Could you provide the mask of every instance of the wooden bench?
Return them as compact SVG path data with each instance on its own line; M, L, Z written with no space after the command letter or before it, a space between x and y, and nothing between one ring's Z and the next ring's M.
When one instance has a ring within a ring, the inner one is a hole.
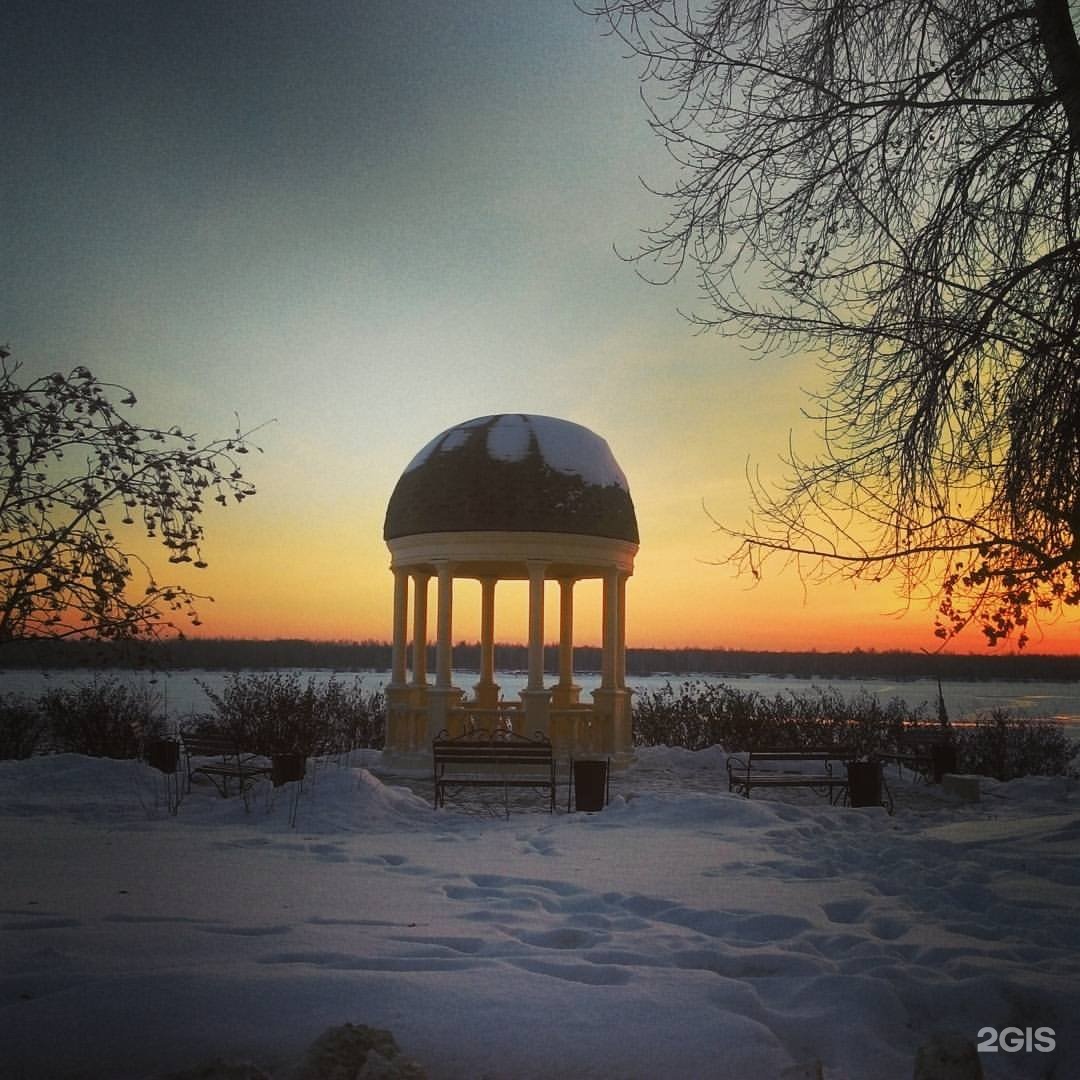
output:
M833 770L834 763L843 764L854 755L842 748L770 749L734 753L728 757L729 792L738 792L749 798L753 787L805 787L823 791L833 805L846 795L848 786L846 767L836 774ZM806 763L814 764L813 770L786 768L782 766L801 765Z
M509 817L509 788L541 789L546 790L549 812L554 812L556 787L555 761L551 741L541 734L531 738L506 730L488 731L480 729L452 738L445 729L433 740L434 808L445 807L448 790L471 787L503 788L505 813Z
M241 796L260 778L270 776L272 771L269 763L258 755L241 750L232 736L223 733L203 732L183 732L181 736L187 769L187 791L191 791L192 778L197 774L205 775L214 785L222 797L228 797L230 780L237 780ZM193 762L197 759L212 758L217 760Z

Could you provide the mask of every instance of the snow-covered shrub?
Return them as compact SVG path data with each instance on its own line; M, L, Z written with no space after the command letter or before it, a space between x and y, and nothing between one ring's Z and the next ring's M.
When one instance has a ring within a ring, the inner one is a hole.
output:
M365 691L359 679L349 687L332 678L322 683L311 677L304 684L296 672L277 672L233 674L220 693L200 682L214 708L213 712L197 719L196 727L208 727L229 733L239 747L262 754L297 751L307 756L348 751L356 747L382 747L384 738L385 702L381 690Z
M24 698L13 696L0 696L0 760L28 758L37 750L44 734L44 721L37 706Z
M973 724L957 726L958 769L962 772L991 776L1003 781L1029 775L1063 775L1069 772L1070 764L1076 753L1076 748L1067 737L1062 725L1050 720L1035 720L1016 715L1005 709L996 709L976 717Z
M164 733L166 725L160 696L148 687L130 685L115 677L105 677L70 686L50 689L39 698L38 705L45 727L45 737L59 750L101 757L132 758L137 756L144 739Z
M863 692L848 697L832 687L767 696L712 681L692 680L675 687L670 682L658 689L641 691L635 696L633 708L634 740L637 745L671 745L697 750L717 744L730 751L766 746L791 748L844 745L863 757L894 744L904 725L924 720L924 707L913 709L899 698L883 704L871 693Z

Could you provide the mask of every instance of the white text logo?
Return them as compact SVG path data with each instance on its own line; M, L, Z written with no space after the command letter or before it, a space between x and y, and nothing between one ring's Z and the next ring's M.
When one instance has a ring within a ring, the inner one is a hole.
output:
M979 1029L977 1049L981 1053L1002 1051L1012 1053L1023 1051L1029 1052L1036 1051L1046 1053L1052 1052L1056 1046L1054 1029L1048 1027L1030 1028L1006 1027L999 1031L991 1026Z

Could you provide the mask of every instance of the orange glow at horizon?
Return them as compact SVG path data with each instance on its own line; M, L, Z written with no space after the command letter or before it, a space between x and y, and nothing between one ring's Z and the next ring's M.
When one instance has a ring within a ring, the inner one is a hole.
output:
M757 584L714 562L725 553L695 490L701 483L701 470L682 481L685 493L676 492L666 476L655 482L646 463L637 470L646 482L635 486L635 474L624 463L636 455L616 450L630 477L642 535L634 573L627 586L627 642L630 647L703 648L773 651L938 650L941 643L933 636L934 608L924 602L905 607L893 584L838 581L804 587L797 575L774 568ZM185 583L216 598L199 606L203 624L194 631L199 637L286 638L339 641L391 640L393 587L389 553L381 537L384 509L395 475L394 466L357 503L310 494L301 512L265 481L256 500L208 519L205 553L210 569L187 575ZM496 590L496 640L507 643L527 642L528 590L525 581L501 581ZM584 579L574 590L574 644L598 646L601 640L601 583ZM453 642L480 640L480 586L475 580L457 579L454 587ZM1062 619L1032 630L1026 653L1080 653L1080 627L1075 619ZM973 627L945 651L996 654L1015 650L1011 641L990 650ZM553 581L545 588L545 640L558 641L560 591ZM436 598L434 586L429 591L429 639L435 638Z
M680 500L660 485L645 483L634 493L643 540L627 590L627 645L635 647L777 651L937 651L941 643L933 636L934 608L926 603L905 606L890 581L874 584L837 581L804 587L797 575L772 568L757 584L714 562L724 553L709 517L689 495ZM179 625L188 636L261 639L304 639L330 641L391 640L393 583L389 553L380 535L389 479L368 494L361 514L345 500L309 495L299 514L287 491L276 491L272 478L261 483L260 497L237 508L207 510L206 571L160 566L160 553L137 536L132 546L153 566L160 582L175 581L215 599L198 603L201 626ZM504 644L527 642L528 590L526 581L500 581L496 590L496 640ZM581 580L574 589L574 645L598 647L601 641L601 581ZM480 585L475 580L457 579L454 586L453 642L477 642L480 636ZM1026 653L1080 654L1080 627L1074 618L1033 627ZM998 654L1016 650L1012 641L989 650L975 627L946 647L947 652ZM560 594L556 581L545 587L545 641L558 641ZM429 640L435 639L437 597L433 583L429 588Z
M854 588L849 582L807 587L782 575L750 587L721 567L696 565L649 579L639 566L627 589L627 642L630 647L723 649L779 652L877 650L936 651L941 644L933 635L933 609L924 605L900 612L901 602L887 584ZM202 624L193 636L267 639L292 638L332 641L389 641L392 636L392 577L384 561L368 575L354 581L279 579L272 594L259 595L253 566L241 579L223 579L214 584L215 603L201 605ZM528 588L524 581L501 581L496 588L496 641L524 645L528 635ZM574 646L600 646L601 583L590 580L578 582L574 591ZM478 642L480 635L480 585L475 580L457 579L454 587L453 642ZM1062 620L1033 631L1026 652L1070 655L1080 652L1080 633L1075 622ZM559 590L556 582L545 586L545 641L555 644L559 635ZM999 654L1015 651L1014 642L988 649L974 629L947 646L946 651ZM434 587L429 592L428 640L435 640L436 600Z

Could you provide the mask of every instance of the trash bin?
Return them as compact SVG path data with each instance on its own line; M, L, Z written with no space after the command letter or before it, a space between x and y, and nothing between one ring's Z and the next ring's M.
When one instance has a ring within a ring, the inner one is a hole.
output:
M854 807L882 806L882 766L880 761L849 762L847 768L849 805Z
M934 783L941 783L943 776L947 773L955 773L957 769L957 751L954 745L942 743L931 746L932 779Z
M606 802L609 761L605 760L586 759L573 761L572 765L575 805L576 810L589 812L602 810Z
M176 740L166 739L156 739L148 743L146 747L146 760L148 764L166 774L171 774L175 772L178 766L179 756L179 745Z
M286 783L300 780L304 777L306 760L302 753L274 753L271 758L271 776L273 787L279 787Z

